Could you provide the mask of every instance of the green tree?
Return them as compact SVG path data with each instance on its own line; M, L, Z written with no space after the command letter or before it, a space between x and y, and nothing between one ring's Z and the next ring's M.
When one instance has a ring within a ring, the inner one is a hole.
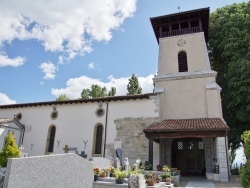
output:
M60 101L69 100L71 99L65 94L60 94L56 99L56 101Z
M131 79L130 77L129 82L127 86L127 91L128 91L127 95L140 94L142 93L142 89L138 81L138 79L136 75L134 74L132 74Z
M240 179L241 183L244 188L250 188L250 131L245 131L242 135L241 137L243 142L244 150L245 155L247 160L245 165L240 170Z
M250 48L250 2L243 2L245 3L234 4L218 9L210 15L209 41L208 46L210 53L210 57L213 70L218 71L217 82L223 89L221 95L222 99L223 115L230 128L229 139L230 147L234 150L240 146L241 141L241 134L248 129L250 123L250 119L249 115L250 111L250 77L249 79L250 71L250 54L249 56Z
M93 84L90 89L88 88L83 89L81 94L81 98L85 99L101 97L110 96L114 96L116 92L116 88L115 87L111 87L111 89L107 94L107 88L105 87L106 86L102 87L96 84L95 85Z
M116 88L115 87L111 87L111 89L108 93L108 96L115 96L116 92Z
M3 148L1 152L0 153L0 166L4 167L8 166L7 165L8 158L19 158L20 156L20 151L17 146L13 135L11 131L6 138L4 147Z

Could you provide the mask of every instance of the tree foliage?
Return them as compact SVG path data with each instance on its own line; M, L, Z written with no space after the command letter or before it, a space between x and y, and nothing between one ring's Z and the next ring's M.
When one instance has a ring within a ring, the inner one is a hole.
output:
M59 95L56 99L56 101L60 101L69 100L71 99L65 94L63 94Z
M111 89L108 93L107 90L106 86L102 87L96 84L95 85L93 84L90 89L88 88L83 89L81 94L81 98L85 99L101 97L110 96L114 96L116 93L116 89L115 87L111 87Z
M229 139L230 146L233 150L239 147L241 142L241 134L249 128L250 120L250 76L249 78L250 72L250 2L243 2L245 3L234 4L218 9L210 15L210 19L209 42L208 47L210 52L210 57L213 70L218 71L217 83L223 88L221 92L223 112L223 116L230 128Z
M138 81L138 79L136 75L134 74L133 73L130 79L129 80L129 84L128 82L127 89L128 93L126 94L131 95L136 94L140 94L142 93L142 89Z
M4 147L3 148L1 152L0 153L0 166L4 167L8 166L7 165L8 158L16 158L20 157L20 151L17 146L13 135L11 131L6 138Z

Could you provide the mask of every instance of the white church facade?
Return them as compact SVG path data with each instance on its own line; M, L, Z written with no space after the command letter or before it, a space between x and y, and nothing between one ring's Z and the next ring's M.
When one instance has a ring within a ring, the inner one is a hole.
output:
M137 95L118 96L89 99L28 103L24 104L0 105L0 118L13 119L24 127L24 133L18 143L24 145L24 151L31 156L39 155L64 153L65 145L76 147L78 151L85 151L87 158L99 156L114 160L115 149L121 148L123 157L129 157L130 163L134 163L137 158L153 163L154 168L159 164L179 168L183 174L206 174L207 178L212 179L214 167L218 166L219 181L229 181L229 170L227 140L227 133L229 129L224 120L222 114L220 92L221 88L216 83L216 72L211 69L206 44L208 38L209 8L195 10L157 17L150 19L157 40L159 44L159 51L158 72L153 79L154 85L153 93ZM6 135L0 134L2 143ZM0 124L0 131L7 127Z

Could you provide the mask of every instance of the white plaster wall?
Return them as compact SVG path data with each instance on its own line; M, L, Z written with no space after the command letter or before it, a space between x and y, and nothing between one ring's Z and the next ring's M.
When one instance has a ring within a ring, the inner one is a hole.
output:
M105 114L101 118L96 116L95 112L99 107L97 102L90 103L74 104L53 105L19 108L1 109L1 117L10 118L15 114L22 112L22 118L20 122L25 125L24 148L24 152L28 152L30 156L41 155L45 154L46 141L49 127L51 125L56 125L56 133L53 153L56 154L64 153L63 149L65 145L69 145L69 147L77 147L79 152L84 150L84 145L83 140L88 141L87 146L85 151L90 159L92 155L92 149L94 128L97 123L101 123L105 128L106 112L106 103L102 103L102 107L105 111ZM106 144L113 143L116 136L116 128L114 123L114 119L128 117L158 117L157 107L153 99L139 99L135 100L113 101L109 102ZM58 118L54 120L50 119L50 115L53 110L53 106L55 106L58 113ZM57 146L57 141L61 140L58 148ZM31 151L31 144L35 144L34 145Z
M195 33L189 34L170 37L160 38L159 41L159 52L158 75L169 74L174 73L178 73L178 54L180 51L184 51L187 53L188 71L189 72L202 71L207 70L211 70L205 41L203 32L199 32L201 33ZM180 39L186 40L186 44L183 46L178 46L177 43Z

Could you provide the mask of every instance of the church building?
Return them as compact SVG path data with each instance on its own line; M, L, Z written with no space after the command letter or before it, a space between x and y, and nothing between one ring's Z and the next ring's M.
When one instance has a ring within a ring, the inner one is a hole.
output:
M229 128L223 120L220 94L221 88L216 82L217 72L211 70L206 44L208 40L209 18L209 8L205 8L151 18L150 19L159 47L158 74L153 78L154 86L154 92L146 94L119 96L112 96L100 98L28 103L22 104L0 105L0 150L3 145L7 125L2 126L2 122L7 119L17 125L14 129L19 130L14 133L17 143L24 146L24 151L31 156L65 153L65 146L77 148L79 152L84 151L88 158L99 156L107 158L114 161L116 148L121 148L123 158L127 157L132 165L138 158L144 161L149 161L155 169L158 164L178 168L183 175L197 175L204 174L209 179L213 179L213 173L219 174L219 180L223 182L229 181L229 171L227 135Z

